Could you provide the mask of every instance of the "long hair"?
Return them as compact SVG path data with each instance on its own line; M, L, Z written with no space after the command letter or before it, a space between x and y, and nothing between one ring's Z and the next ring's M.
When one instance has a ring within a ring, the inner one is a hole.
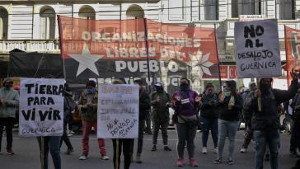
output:
M230 80L225 82L226 83L229 88L230 86L230 90L232 94L233 95L237 95L236 88L236 82L234 80Z

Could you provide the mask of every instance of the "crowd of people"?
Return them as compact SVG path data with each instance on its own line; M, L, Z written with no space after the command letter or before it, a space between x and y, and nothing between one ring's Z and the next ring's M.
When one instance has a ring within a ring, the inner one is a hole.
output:
M246 153L249 145L252 139L255 144L255 169L263 169L263 162L266 151L269 151L271 169L278 169L278 158L280 143L280 118L281 112L279 108L284 102L284 108L287 115L287 119L291 125L290 134L291 134L290 151L293 155L299 157L300 141L300 83L298 83L299 75L295 73L292 73L293 80L288 90L285 91L272 88L272 78L263 78L259 80L259 89L255 82L250 82L248 91L237 91L237 85L235 81L229 80L224 83L220 92L216 91L215 86L211 83L206 84L204 92L200 94L190 88L190 80L186 78L181 78L179 90L172 95L166 92L163 83L158 82L154 85L155 91L149 94L146 90L142 80L136 79L133 83L139 86L139 129L137 143L137 152L134 159L134 139L112 139L113 147L113 163L115 169L120 169L120 159L122 151L124 156L124 168L129 169L132 161L135 160L138 163L142 163L143 137L144 132L153 133L153 145L151 151L157 151L157 141L159 130L162 130L163 146L164 151L172 151L168 144L168 127L170 118L169 109L173 107L174 113L172 119L176 126L178 141L176 149L178 156L176 165L182 168L184 161L184 150L187 148L189 164L193 167L198 167L198 163L194 157L195 147L194 141L199 125L201 125L202 135L202 153L207 154L208 150L207 145L208 137L210 130L212 135L214 152L216 155L215 164L226 163L230 165L234 165L234 159L235 137L241 121L244 121L246 126L244 141L239 153ZM75 150L67 134L67 124L72 118L72 112L77 108L79 111L82 122L82 153L78 160L84 160L88 159L89 151L89 138L92 128L97 131L97 106L98 94L95 81L89 80L86 85L86 89L82 91L77 105L75 104L68 85L65 85L64 104L64 129L63 136L57 136L37 137L39 147L43 150L40 156L41 163L44 169L48 169L48 153L50 152L54 163L55 169L61 169L60 147L64 141L67 146L66 154L70 154ZM19 93L12 88L14 82L9 78L5 78L0 91L0 153L1 151L2 133L5 126L7 142L6 150L9 155L15 155L12 147L13 137L12 130L17 109L19 102ZM97 140L99 147L99 153L102 160L109 160L106 151L105 140L99 138ZM151 117L153 125L153 130L149 131L146 126L148 117ZM229 142L228 147L228 156L224 159L224 147L227 137ZM125 78L114 79L113 84L126 84Z

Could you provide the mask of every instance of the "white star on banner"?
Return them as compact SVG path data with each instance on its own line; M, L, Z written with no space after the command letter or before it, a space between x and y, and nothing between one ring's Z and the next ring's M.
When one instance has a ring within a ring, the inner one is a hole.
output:
M201 51L198 51L196 55L194 55L190 54L191 62L189 63L192 68L192 73L199 73L200 77L202 77L204 73L205 74L212 76L212 75L209 69L215 63L208 61L210 53L208 53L203 56L202 55Z
M99 73L95 64L95 62L96 62L104 56L102 55L92 55L89 50L88 47L87 43L84 43L83 49L81 54L70 54L68 55L80 63L79 64L77 71L76 77L82 73L85 69L89 69L93 72L99 76Z

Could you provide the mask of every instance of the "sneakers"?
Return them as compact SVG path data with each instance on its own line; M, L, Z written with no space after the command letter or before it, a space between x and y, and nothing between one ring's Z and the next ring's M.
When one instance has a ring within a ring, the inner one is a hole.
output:
M168 146L164 146L164 150L167 151L172 151Z
M193 167L198 167L198 164L194 158L191 158L190 161L190 165Z
M101 160L109 160L109 157L105 155L102 155L101 158Z
M13 149L9 149L8 151L7 149L7 154L10 155L14 155L15 153L11 150Z
M218 154L219 150L218 152L218 148L217 146L214 150L214 153L217 154Z
M222 158L217 158L214 162L215 164L219 164L222 163Z
M229 165L233 165L233 161L230 157L227 161L228 166Z
M70 155L73 151L74 153L74 149L72 148L70 149L68 149L65 153L66 155Z
M141 157L142 156L138 155L136 157L136 163L141 164L142 162Z
M203 147L202 150L202 154L207 154L207 147Z
M79 160L86 160L87 159L87 155L81 155L79 158Z
M156 145L153 145L152 149L150 150L152 151L156 151L157 150Z
M183 159L182 158L178 158L177 163L176 163L178 167L183 167Z
M246 153L247 151L247 149L246 148L242 148L240 151L240 153Z

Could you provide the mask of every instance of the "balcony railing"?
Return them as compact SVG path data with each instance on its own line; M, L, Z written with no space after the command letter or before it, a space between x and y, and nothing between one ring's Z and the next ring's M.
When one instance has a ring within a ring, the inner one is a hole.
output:
M58 40L3 40L1 41L0 39L0 53L3 54L8 54L9 52L10 51L14 49L19 49L28 52L33 52L38 51L36 52L54 53L58 53L60 52Z

